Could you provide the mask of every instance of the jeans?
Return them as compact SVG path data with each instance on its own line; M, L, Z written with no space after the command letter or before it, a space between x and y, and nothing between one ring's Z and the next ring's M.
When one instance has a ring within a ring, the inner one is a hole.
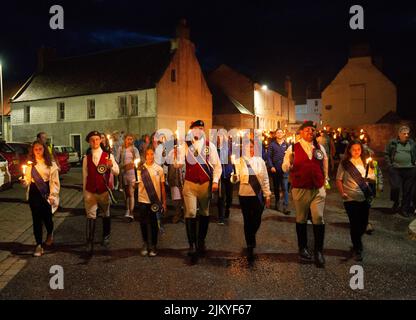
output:
M225 218L225 209L228 213L232 204L233 192L233 185L230 180L231 179L221 179L221 194L219 195L217 204L218 210L218 216L220 220Z
M288 206L289 199L288 186L288 179L287 174L283 173L282 171L278 170L277 172L273 173L272 172L273 184L274 188L275 200L276 202L280 201L280 190L282 190L283 194L283 202L284 206Z

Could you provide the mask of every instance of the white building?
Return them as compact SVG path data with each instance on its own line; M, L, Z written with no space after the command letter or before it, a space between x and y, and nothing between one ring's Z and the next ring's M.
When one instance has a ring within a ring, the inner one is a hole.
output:
M295 106L296 110L296 122L312 121L316 123L318 125L320 125L322 109L322 100L320 99L307 99L305 103L303 104L299 104Z
M177 38L168 41L142 46L119 49L75 57L45 61L40 58L39 69L13 97L12 102L11 122L14 141L33 141L37 132L46 131L54 144L71 145L82 153L87 148L84 141L88 131L95 130L108 133L115 130L135 133L140 135L146 133L150 134L159 129L165 128L175 132L177 121L185 121L186 128L196 119L204 120L209 129L212 125L212 97L195 54L195 47L189 38L189 30L183 20L177 29Z

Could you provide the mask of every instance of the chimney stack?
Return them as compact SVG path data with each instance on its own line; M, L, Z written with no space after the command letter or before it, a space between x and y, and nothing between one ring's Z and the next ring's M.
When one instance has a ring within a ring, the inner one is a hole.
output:
M187 27L187 23L186 19L181 19L176 29L176 36L177 38L190 40L190 30L188 26Z
M289 99L293 100L292 91L292 84L289 76L286 76L285 85L285 90L287 94L288 98Z
M43 72L45 68L48 63L56 58L56 49L51 48L42 46L42 47L38 49L38 64L37 68L38 72Z

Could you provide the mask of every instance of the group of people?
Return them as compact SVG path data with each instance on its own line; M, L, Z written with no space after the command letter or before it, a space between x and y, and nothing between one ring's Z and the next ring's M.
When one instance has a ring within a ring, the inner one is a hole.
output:
M182 143L175 142L174 147L168 153L163 144L145 137L141 145L135 146L133 135L127 133L117 145L110 143L105 134L93 130L85 137L90 147L83 159L82 166L84 202L87 220L87 243L89 252L93 253L95 226L98 209L103 217L103 246L108 247L111 233L111 203L114 199L112 193L120 175L120 184L125 193L126 205L126 218L133 222L136 198L142 239L141 255L153 257L157 255L157 245L162 215L167 212L167 192L165 186L167 180L175 209L174 222L184 221L189 248L188 255L195 264L206 252L206 239L210 221L209 205L213 196L217 197L219 223L224 224L230 214L233 192L233 184L239 184L238 193L243 219L248 262L255 260L256 234L260 227L263 210L271 207L269 172L273 179L276 208L289 215L289 183L296 215L296 231L300 261L314 261L317 267L324 267L325 261L323 252L325 235L324 213L326 194L326 186L329 180L329 158L324 146L318 143L315 125L308 120L299 127L299 141L288 144L284 138L284 132L278 128L275 140L269 145L266 162L263 155L255 152L256 144L252 135L247 143L240 146L241 156L236 159L230 150L228 142L219 137L216 144L206 138L204 121L196 120L190 126L191 139L187 139ZM369 161L363 143L359 140L352 140L348 144L336 175L336 184L349 218L351 239L353 245L352 254L355 260L361 261L363 253L362 237L368 225L368 219L371 202L380 186L377 182L380 171L375 161ZM42 141L37 140L32 144L31 161L21 183L28 187L28 198L33 217L33 225L36 242L35 256L43 255L43 246L50 246L53 242L53 227L52 216L59 204L59 169L53 159L53 154ZM403 210L410 210L414 180L407 179L414 172L416 157L415 143L409 139L410 128L401 126L398 138L389 144L387 151L391 173L397 180L397 184L405 184ZM308 247L307 228L308 218L312 223L314 238L313 256ZM47 227L47 241L42 244L42 223ZM398 197L392 181L392 191L398 204ZM163 160L157 159L161 147ZM283 205L280 204L280 190L283 196ZM164 170L163 164L167 164L167 174Z

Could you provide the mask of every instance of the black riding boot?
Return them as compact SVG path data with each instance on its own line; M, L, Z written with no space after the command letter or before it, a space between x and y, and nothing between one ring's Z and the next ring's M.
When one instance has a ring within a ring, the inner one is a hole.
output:
M321 268L324 267L325 263L325 259L323 255L323 247L325 231L325 226L326 225L323 224L319 225L313 225L314 236L315 244L315 252L314 250L315 262L316 266Z
M311 260L312 258L307 246L307 224L296 223L296 228L298 243L299 252L299 256L301 260Z
M186 218L185 221L187 236L189 244L188 256L193 257L196 255L196 218Z
M204 255L206 252L205 240L208 230L210 216L199 216L199 228L198 235L197 250L200 255Z
M95 233L96 219L93 219L87 218L86 229L86 234L87 248L87 252L88 250L91 255L93 253L94 245L94 237Z
M111 217L103 217L103 246L108 247L110 239L111 229Z

